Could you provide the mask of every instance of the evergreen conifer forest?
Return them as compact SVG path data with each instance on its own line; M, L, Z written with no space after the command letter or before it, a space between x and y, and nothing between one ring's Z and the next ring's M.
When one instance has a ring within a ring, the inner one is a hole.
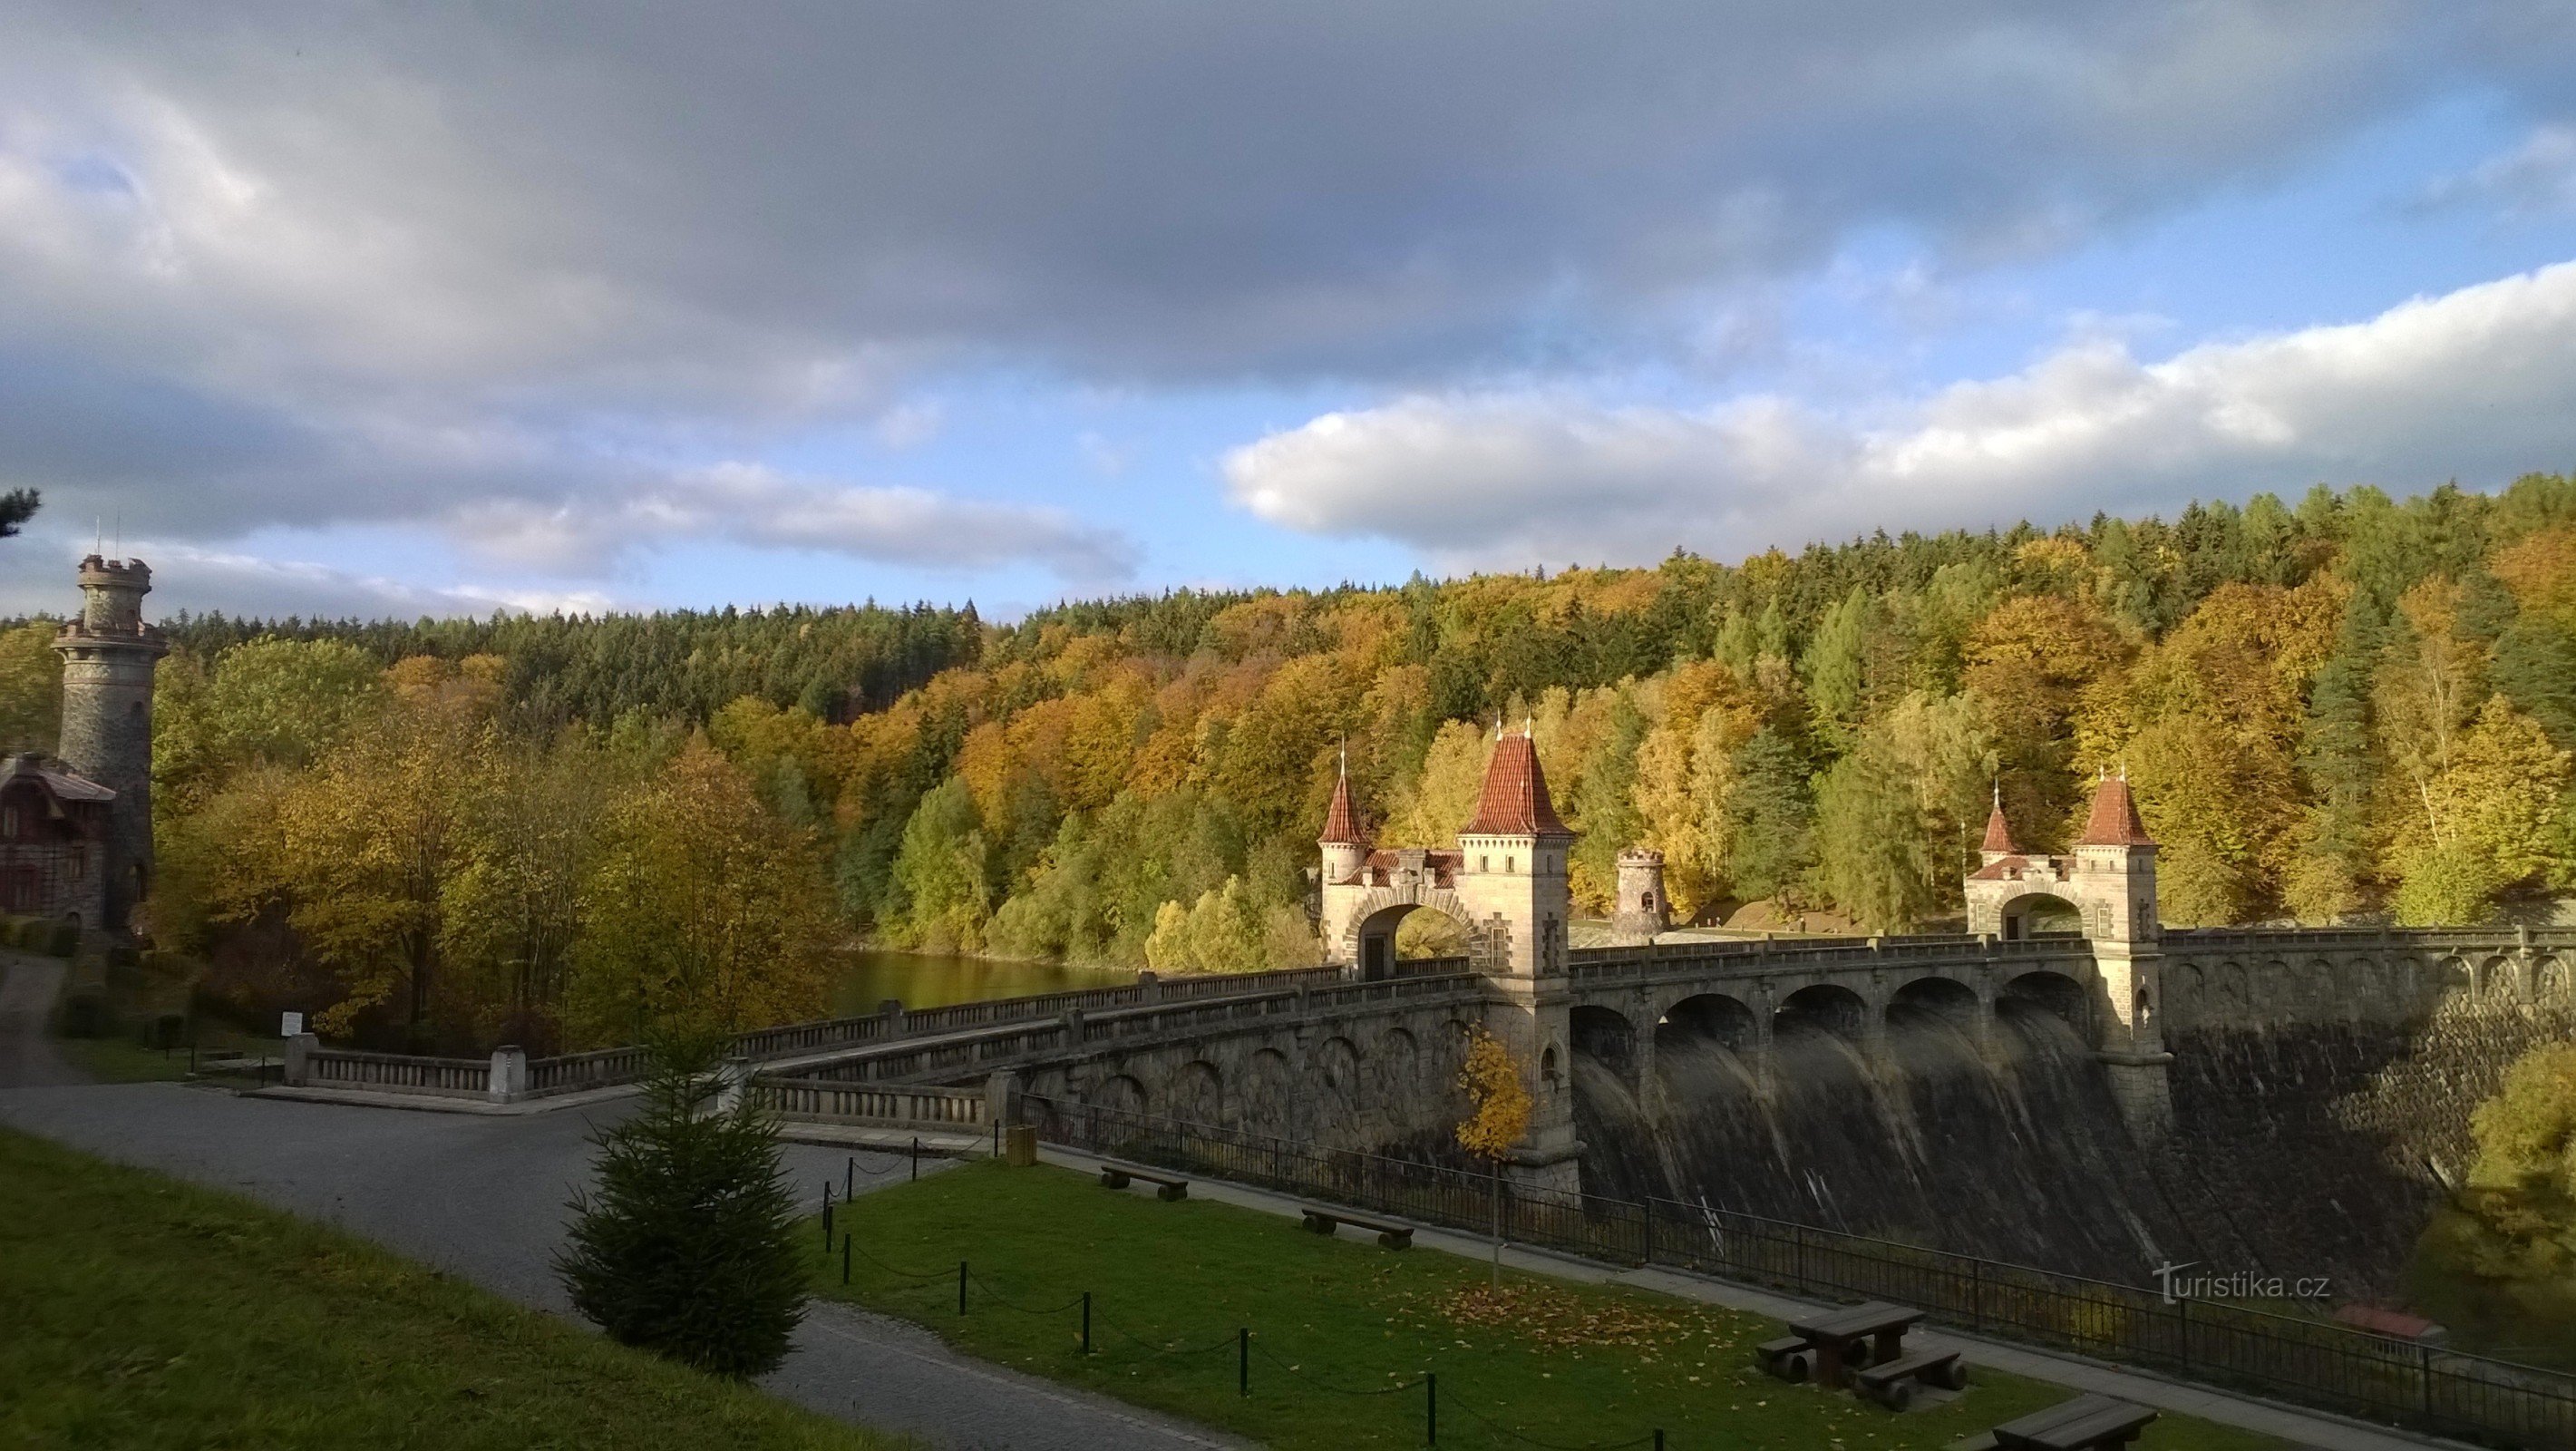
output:
M2491 496L2448 486L2401 502L2372 487L2190 506L2175 517L1861 539L1720 564L1679 552L1656 567L1068 602L998 627L963 609L814 608L399 623L177 618L157 690L160 879L147 924L158 943L293 976L329 1031L578 1046L630 1041L647 1028L742 1025L820 1012L832 948L853 941L1185 970L1237 970L1313 959L1304 877L1342 749L1378 845L1440 845L1468 815L1496 721L1531 727L1559 807L1583 837L1571 870L1579 910L1605 911L1621 846L1662 849L1677 916L1719 921L1749 902L1862 931L1907 931L1951 916L1994 789L2026 848L2061 845L2097 772L2125 770L2162 849L2161 910L2172 925L2381 916L2402 923L2474 922L2576 887L2576 478L2534 474ZM0 636L0 729L13 747L51 744L51 624L34 620Z

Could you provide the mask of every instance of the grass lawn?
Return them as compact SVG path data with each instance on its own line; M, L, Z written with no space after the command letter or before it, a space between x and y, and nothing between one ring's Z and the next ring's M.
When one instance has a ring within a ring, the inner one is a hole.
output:
M0 1447L437 1448L885 1448L906 1444L855 1430L741 1387L658 1360L281 1213L0 1129Z
M871 1194L836 1214L835 1229L854 1228L859 1249L912 1278L853 1255L849 1288L814 1228L815 1266L824 1291L916 1321L985 1357L1288 1448L1420 1447L1425 1439L1425 1372L1438 1373L1440 1447L1524 1446L1496 1428L1559 1446L1608 1446L1666 1431L1670 1448L1934 1448L2073 1394L2053 1386L1980 1370L1958 1401L1900 1416L1853 1398L1780 1382L1752 1368L1751 1345L1782 1332L1770 1321L1645 1292L1506 1273L1500 1298L1489 1293L1487 1266L1429 1249L1387 1251L1364 1239L1315 1237L1292 1220L1196 1199L1175 1204L1100 1188L1092 1177L1054 1168L1013 1169L986 1162ZM2140 1448L2240 1451L2281 1446L2270 1438L2167 1415L2139 1441ZM1093 1355L1080 1354L1078 1309L1060 1308L1086 1288L1094 1293ZM1249 1397L1238 1395L1237 1327L1253 1330ZM969 1263L968 1314L957 1314L957 1263Z

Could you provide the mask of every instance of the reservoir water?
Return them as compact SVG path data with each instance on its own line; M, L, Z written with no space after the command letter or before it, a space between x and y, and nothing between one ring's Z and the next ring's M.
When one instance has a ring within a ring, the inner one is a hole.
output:
M841 955L832 990L831 1012L838 1017L874 1013L885 999L897 999L914 1009L1130 983L1136 979L1134 970L1077 967L1055 962L1002 960L858 948Z

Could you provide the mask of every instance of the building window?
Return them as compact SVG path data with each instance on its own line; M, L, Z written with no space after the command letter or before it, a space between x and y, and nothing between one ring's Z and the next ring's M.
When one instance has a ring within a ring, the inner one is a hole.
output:
M1490 858L1485 855L1479 855L1477 869L1481 873L1490 872Z
M1506 855L1506 865L1504 869L1506 874L1513 873L1516 869L1516 857Z
M15 838L20 834L19 809L15 806L0 807L0 836Z

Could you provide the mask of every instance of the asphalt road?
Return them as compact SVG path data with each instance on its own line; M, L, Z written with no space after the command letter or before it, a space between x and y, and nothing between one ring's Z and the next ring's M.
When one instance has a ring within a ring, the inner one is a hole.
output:
M528 1305L571 1318L570 1304L548 1265L563 1236L569 1197L587 1182L592 1126L629 1108L626 1104L529 1116L497 1117L258 1099L178 1084L80 1085L41 1035L43 1015L60 980L60 963L11 953L0 962L0 1121L105 1157L236 1192L348 1231ZM811 1309L787 1364L764 1383L772 1392L843 1420L912 1433L932 1445L966 1451L1085 1451L1236 1446L1240 1442L956 1354L917 1326L819 1303ZM845 1152L790 1144L784 1151L790 1174L819 1198L824 1181L842 1182ZM861 1154L860 1190L901 1181L899 1155Z

